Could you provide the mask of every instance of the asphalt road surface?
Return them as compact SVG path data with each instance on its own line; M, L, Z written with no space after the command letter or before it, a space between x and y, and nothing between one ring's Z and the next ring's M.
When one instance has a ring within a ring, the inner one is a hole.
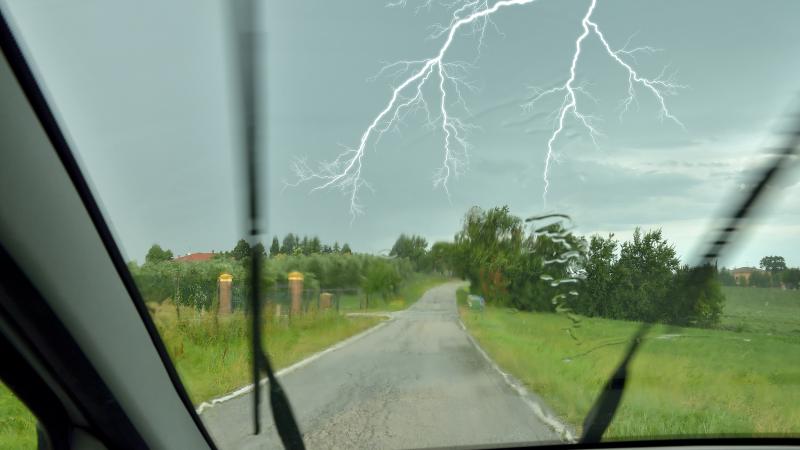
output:
M281 377L282 384L288 395L308 448L418 448L560 440L558 434L537 418L532 409L492 366L471 342L458 321L455 292L459 284L449 283L430 290L408 310L395 314L391 320L374 331ZM281 448L280 441L275 430L267 399L262 400L262 435L252 437L251 392L213 406L202 413L203 420L221 449Z

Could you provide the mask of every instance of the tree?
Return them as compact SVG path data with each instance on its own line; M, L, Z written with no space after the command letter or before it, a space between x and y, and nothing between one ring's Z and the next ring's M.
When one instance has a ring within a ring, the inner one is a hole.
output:
M784 258L781 256L765 256L760 260L759 267L773 274L786 270L787 267Z
M385 261L372 261L366 271L362 287L366 297L366 307L369 308L369 303L370 295L381 295L385 302L389 295L396 292L402 279L394 266Z
M344 254L352 254L352 252L349 245L346 243L342 246L341 251L341 253Z
M159 262L168 261L173 258L173 254L171 250L167 250L163 249L157 244L153 244L148 251L145 257L145 264L154 264Z
M259 242L258 243L253 246L252 245L251 252L253 254L257 254L262 260L266 258L267 255L266 250L263 244L264 243Z
M735 286L736 282L735 278L730 270L724 267L718 272L718 278L720 282L723 286Z
M270 247L269 254L270 257L274 257L278 254L280 253L280 244L277 236L274 236Z
M308 250L309 254L318 254L322 252L322 245L320 240L319 237L315 236L309 240L308 244L309 248Z
M587 274L582 294L572 300L573 309L577 312L585 315L611 317L614 305L616 292L616 286L614 278L614 267L617 261L616 254L618 243L614 238L614 234L609 234L607 238L596 236L590 237L589 248L585 269Z
M413 264L415 271L430 270L430 265L427 259L428 254L427 250L428 244L426 240L421 236L401 234L394 244L390 252L390 256L402 258L406 258Z
M302 255L307 255L310 253L309 240L307 236L304 236L300 244L299 244L301 251Z
M705 265L691 268L687 266L680 267L674 277L671 290L668 296L669 301L665 303L662 320L669 323L680 325L710 326L718 323L722 312L725 298L720 285L714 266Z
M288 255L294 254L294 250L297 245L297 239L292 233L288 233L284 238L279 252Z
M429 254L431 261L431 269L444 275L453 270L454 244L447 242L436 242L431 247Z
M800 284L800 269L796 268L790 268L781 273L781 278L786 287L792 289L797 289Z
M771 277L769 272L756 271L752 272L749 278L748 286L753 287L761 287L766 288L771 286Z
M341 251L338 241L335 241L334 245L332 249L332 252L336 254L340 253Z
M661 230L652 230L642 234L640 228L635 228L633 240L622 244L619 258L614 268L614 281L617 290L614 316L623 319L653 322L662 318L665 313L667 297L673 281L673 275L679 267L679 262L674 249L663 237Z
M247 241L243 239L240 239L234 248L231 253L234 259L238 260L242 260L250 256L252 250L251 247Z

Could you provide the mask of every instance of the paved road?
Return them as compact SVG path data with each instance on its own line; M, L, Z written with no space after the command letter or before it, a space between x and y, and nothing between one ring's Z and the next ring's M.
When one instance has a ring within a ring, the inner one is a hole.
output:
M458 322L455 297L456 282L431 289L413 306L373 332L282 377L282 382L292 404L308 448L408 448L558 440L558 435L538 419L532 410L475 348ZM262 401L265 434L258 437L251 436L251 393L218 404L204 411L202 417L213 437L222 449L276 448L280 446L273 424L267 400Z

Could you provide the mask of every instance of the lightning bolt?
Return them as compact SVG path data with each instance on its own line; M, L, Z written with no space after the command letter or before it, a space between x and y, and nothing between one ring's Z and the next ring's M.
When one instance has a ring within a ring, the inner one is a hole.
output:
M497 27L491 18L499 11L508 7L532 4L537 0L500 0L490 4L489 0L454 0L446 5L454 9L447 25L433 25L429 39L444 39L435 56L427 59L399 61L385 64L371 80L387 76L400 83L393 87L389 100L362 133L357 146L344 148L333 161L321 162L312 168L305 159L295 159L292 167L298 181L286 185L293 186L309 182L315 183L312 192L329 188L338 188L348 195L350 203L350 213L353 218L364 211L358 199L360 190L371 186L361 177L366 153L369 147L378 143L386 132L397 129L407 116L421 112L427 126L441 131L443 142L442 165L433 173L433 187L442 186L449 200L450 195L448 184L451 177L461 175L468 165L469 131L475 127L457 116L451 108L458 104L464 112L470 113L463 95L464 91L475 91L477 87L466 78L474 63L459 61L446 61L445 57L459 31L466 30L468 34L477 36L478 58L483 47L486 31L489 26ZM607 41L599 26L591 20L597 1L592 0L581 21L582 31L576 40L568 77L562 85L546 90L534 88L532 96L522 105L524 110L531 111L545 97L558 94L563 95L562 102L555 112L553 129L547 141L543 177L544 186L542 197L545 208L550 185L549 171L556 156L555 145L565 128L568 117L572 117L587 131L595 146L600 133L593 123L594 118L579 109L579 98L583 97L596 101L589 93L585 84L576 84L576 72L584 41L591 36L596 37L610 58L628 74L627 96L621 101L620 119L637 100L637 87L651 93L659 104L661 120L668 119L683 128L682 123L668 109L665 98L684 86L672 82L674 75L665 76L666 67L656 78L647 78L639 74L624 58L635 60L636 53L653 53L659 50L648 46L629 48L630 40L620 49L614 50ZM433 112L425 88L431 82L438 96L438 104ZM432 0L426 0L416 8L416 12L431 7ZM405 7L408 0L397 0L386 7Z

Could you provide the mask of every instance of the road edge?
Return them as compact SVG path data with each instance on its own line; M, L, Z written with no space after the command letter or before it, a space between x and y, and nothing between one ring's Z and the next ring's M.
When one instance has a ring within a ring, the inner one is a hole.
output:
M295 363L276 372L276 377L281 377L309 364L327 354L340 349L374 332L394 320L391 316L386 314L387 320L379 323L363 331L344 340L338 342ZM195 409L198 415L202 414L206 410L211 408L219 404L246 394L253 390L254 385L251 383L227 394L199 404ZM259 383L265 385L268 378L262 378Z
M469 332L461 319L462 318L458 318L459 325L466 335L468 339L489 364L493 368L502 376L507 385L511 387L534 413L535 416L561 436L562 440L572 444L577 442L574 431L571 427L549 411L547 407L544 406L542 401L529 392L520 381L500 368L497 364L480 345L474 337Z

